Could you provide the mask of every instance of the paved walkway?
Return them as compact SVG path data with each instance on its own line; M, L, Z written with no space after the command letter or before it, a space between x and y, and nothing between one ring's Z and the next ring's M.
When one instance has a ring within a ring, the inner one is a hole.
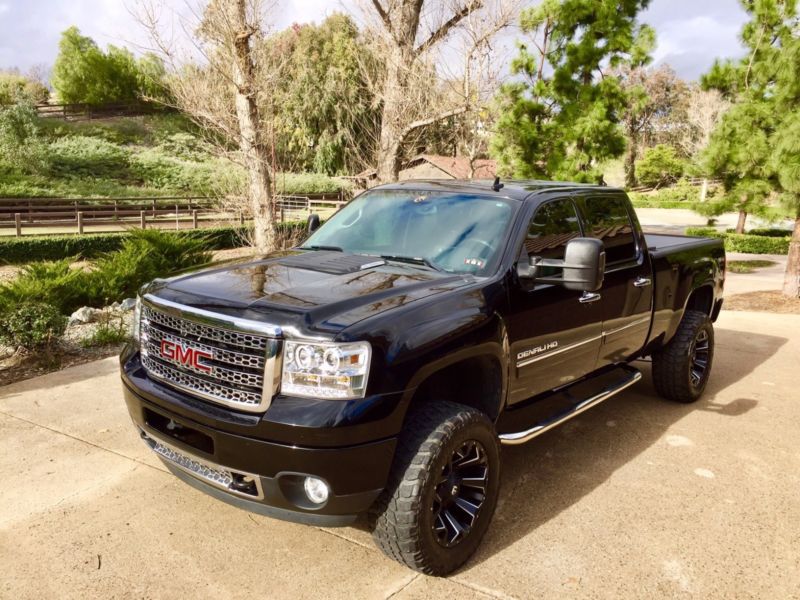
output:
M460 572L445 580L415 574L387 559L372 546L368 533L355 529L322 529L281 522L243 512L211 499L172 477L137 438L124 409L115 359L83 365L0 389L0 597L5 598L418 598L655 598L800 598L800 409L796 379L800 368L800 316L724 312L717 326L717 361L707 394L696 406L680 406L658 399L652 391L647 364L644 382L527 445L504 449L501 500L493 525L478 555Z

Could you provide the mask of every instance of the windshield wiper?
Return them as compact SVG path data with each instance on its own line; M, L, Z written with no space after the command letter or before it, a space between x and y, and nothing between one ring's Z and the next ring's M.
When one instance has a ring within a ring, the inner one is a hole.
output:
M341 247L329 245L311 245L309 246L300 246L299 249L315 250L332 251L343 252L343 249Z
M383 254L385 255L380 255L380 258L401 262L413 264L423 265L433 270L440 272L444 272L444 269L424 257L417 257Z

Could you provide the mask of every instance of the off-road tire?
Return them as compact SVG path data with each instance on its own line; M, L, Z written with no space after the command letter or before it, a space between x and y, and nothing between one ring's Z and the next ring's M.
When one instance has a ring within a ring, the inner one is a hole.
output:
M665 398L676 402L689 403L696 401L702 394L708 381L713 361L714 343L714 330L708 315L699 311L690 310L686 311L675 335L665 347L652 355L652 372L654 385L658 394ZM699 381L692 381L693 361L696 360L695 349L705 335L707 342L707 359L705 368Z
M413 569L426 574L440 576L450 573L463 565L476 550L488 528L497 503L500 477L500 446L493 424L484 414L466 406L444 400L425 404L410 414L400 437L388 485L371 510L370 522L376 544L387 556ZM456 451L475 441L484 449L488 473L484 500L467 535L452 547L444 547L434 532L434 500L443 473Z

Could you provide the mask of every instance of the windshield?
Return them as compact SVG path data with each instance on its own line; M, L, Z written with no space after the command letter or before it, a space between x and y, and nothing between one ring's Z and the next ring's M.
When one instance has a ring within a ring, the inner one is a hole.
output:
M502 249L516 204L506 199L452 192L425 192L402 190L375 190L361 195L339 211L309 238L302 247L340 250L351 253L372 255L409 262L416 262L442 271L483 275L490 273Z

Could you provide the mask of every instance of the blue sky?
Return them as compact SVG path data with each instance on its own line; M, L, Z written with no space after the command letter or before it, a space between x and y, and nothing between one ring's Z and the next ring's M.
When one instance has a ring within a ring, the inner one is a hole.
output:
M145 37L128 10L135 0L0 0L0 68L17 67L24 71L36 65L50 66L55 58L60 32L74 23L85 34L91 36L102 46L109 44L124 45L144 44ZM708 68L715 57L734 57L743 54L738 35L746 17L737 0L652 0L650 7L642 15L642 20L654 26L658 35L658 47L655 53L656 64L670 63L683 78L694 79ZM276 27L285 27L294 22L318 21L333 11L346 9L353 0L286 0L281 2L276 21ZM176 7L184 7L184 0L165 0Z

